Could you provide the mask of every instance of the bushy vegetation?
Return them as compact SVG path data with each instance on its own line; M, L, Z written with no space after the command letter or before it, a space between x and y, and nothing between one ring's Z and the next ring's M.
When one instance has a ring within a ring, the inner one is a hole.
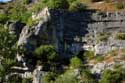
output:
M72 2L69 8L69 11L74 12L80 11L84 11L87 7L85 4L77 0L77 1Z
M1 23L5 23L9 18L8 17L5 13L1 13L0 16L0 21Z
M109 33L105 33L104 32L100 33L97 37L97 41L107 41L110 35Z
M124 7L125 4L122 2L117 2L116 4L116 8L119 9L124 9L125 5Z
M86 50L83 54L83 58L85 58L89 60L93 59L95 55L93 51L88 51Z
M112 70L114 71L110 70L105 70L103 73L102 77L100 81L100 83L120 83L125 80L125 77L124 79L125 74L124 69L120 69L118 70Z
M58 54L56 52L55 48L51 45L41 45L40 47L35 50L35 53L37 57L38 58L42 60L42 62L46 62L51 61L49 62L53 61L56 61L58 58Z
M28 11L27 10L25 6L21 4L15 4L15 7L14 7L8 11L12 14L9 14L9 18L10 20L14 20L17 21L17 20L22 22L25 23L27 22L29 17L31 17L32 13Z
M93 74L88 70L84 70L83 72L82 70L81 78L83 83L98 83Z
M74 57L70 60L71 64L70 62L71 67L76 68L80 68L82 66L82 62L78 57Z
M45 83L54 83L55 79L56 81L57 74L52 72L48 72L42 79L42 82Z
M0 60L3 60L1 61L0 62L0 78L1 76L3 81L6 74L7 75L10 71L10 67L13 66L16 62L14 58L15 58L16 50L15 44L16 38L16 36L14 35L9 34L7 29L4 29L1 25L0 30Z
M79 0L41 0L41 2L40 3L36 3L33 7L33 11L36 11L34 12L39 11L43 8L47 6L49 9L65 9L65 10L69 9L71 11L82 11L86 9L88 7Z
M48 7L50 9L67 9L69 6L69 4L67 0L39 0L41 1L33 5L32 11L37 12L44 8L44 7Z
M98 62L102 62L104 59L105 58L101 55L97 56L96 57L96 61Z
M67 9L69 6L69 4L67 0L49 0L48 3L48 7L51 9Z
M121 40L125 40L125 33L122 33L118 32L117 34L116 32L115 39Z

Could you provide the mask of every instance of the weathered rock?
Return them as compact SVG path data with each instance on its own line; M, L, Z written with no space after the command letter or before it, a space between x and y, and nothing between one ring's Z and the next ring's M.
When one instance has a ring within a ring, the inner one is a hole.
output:
M41 83L42 76L42 72L41 69L42 71L42 66L39 66L34 70L33 75L33 83Z
M48 16L49 14L48 15L49 11L45 8L42 12L41 10L42 14L39 14L43 16L41 18L38 14L38 16L34 16L33 20L37 20L36 19L38 20L38 17L40 21L39 21L37 25L31 27L31 28L27 26L25 26L21 32L18 42L18 44L16 45L21 46L25 46L27 50L31 51L35 50L34 49L37 45L37 40L41 40L36 38L40 38L38 37L43 35L44 37L45 35L42 34L48 34L46 33L47 25L48 21L50 20L50 16Z
M13 35L13 33L17 35L18 37L20 33L21 33L22 29L25 25L25 24L18 21L15 22L9 21L5 24L5 28L9 28L10 33L12 33Z
M87 49L97 52L94 54L104 54L114 49L123 49L125 44L125 40L119 41L121 40L117 40L113 37L115 36L114 33L121 32L125 32L125 27L124 29L125 23L125 12L115 12L113 13L109 12L103 13L99 13L89 10L91 11L77 12L73 13L65 11L52 11L51 13L52 15L51 19L53 19L53 24L55 24L54 27L55 25L56 34L55 34L57 39L56 44L57 42L57 48L61 55L62 54L67 56L68 55L72 56L71 55L76 53L84 49L85 50L89 50ZM98 36L97 35L101 33L110 33L108 40L103 42L96 42L98 38ZM75 53L73 49L77 49L77 51ZM76 38L77 36L77 40ZM75 43L75 47L74 45Z

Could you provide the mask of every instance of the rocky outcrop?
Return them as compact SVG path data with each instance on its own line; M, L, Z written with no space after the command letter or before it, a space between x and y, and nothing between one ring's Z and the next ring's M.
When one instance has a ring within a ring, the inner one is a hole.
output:
M7 23L6 21L5 28L8 28L10 32L10 33L15 34L19 37L20 34L22 30L25 25L25 24L18 21L14 22L16 21L8 21Z
M118 32L125 32L124 25L125 27L125 12L112 12L114 13L108 12L102 13L94 11L88 10L87 11L81 12L75 12L73 13L65 11L51 11L52 15L53 23L55 24L57 43L57 49L61 52L59 53L67 56L69 53L70 57L71 55L78 52L82 50L90 50L95 51L95 54L104 54L112 50L117 49L123 49L125 44L125 40L118 40L114 38L115 34ZM101 34L102 33L106 34L107 33L109 34L107 40L108 41L101 41L97 42L97 39L100 37L97 35Z
M47 23L49 22L50 18L49 14L47 13L50 12L46 9L40 12L42 12L41 16L42 14L41 18L38 14L38 16L35 16L34 15L33 20L39 20L39 22L35 25L31 27L26 26L22 29L18 42L17 46L18 45L19 46L23 45L24 47L24 45L28 47L25 47L30 50L33 50L37 45L37 43L36 43L38 39L36 38L38 38L44 34L44 37L46 33L47 34L46 30L47 28Z
M33 75L33 83L42 83L42 77L44 77L46 73L43 71L42 70L42 66L36 66L38 67L34 70Z
M30 57L32 56L33 58L32 54L36 48L43 44L50 44L54 41L52 40L53 32L52 34L53 29L52 28L48 26L48 24L50 20L49 12L47 8L46 8L40 12L43 13L39 15L39 14L34 17L33 20L36 21L37 19L38 23L35 23L37 24L30 27L28 26L24 26L20 34L19 39L17 43L18 48L21 50L27 51L26 52L26 54L27 55L23 54L19 51L18 52L16 56L16 59L20 62L22 62L24 67L29 67L27 68L31 69L33 68L28 68L33 66L28 66L29 64L27 62L27 57L29 56L25 56L28 55L30 55Z

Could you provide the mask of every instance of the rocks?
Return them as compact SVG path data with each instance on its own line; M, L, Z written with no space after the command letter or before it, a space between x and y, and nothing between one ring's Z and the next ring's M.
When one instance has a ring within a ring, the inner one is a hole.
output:
M37 16L33 16L33 20L37 20L35 19L39 20L38 19L40 20L37 25L31 27L31 28L27 26L26 26L22 29L18 42L17 46L18 45L19 46L23 46L22 45L26 47L26 49L30 51L34 50L34 49L37 45L37 40L41 40L36 38L40 38L38 37L44 34L46 34L47 24L50 19L49 15L48 17L49 14L47 8L45 8L42 12L41 10L42 14L40 12L40 15L38 14ZM41 18L40 16L41 14L42 16Z
M120 31L125 32L125 12L112 12L114 13L108 12L103 13L92 11L77 12L73 13L65 11L61 12L62 11L56 11L51 13L51 19L55 20L53 22L53 23L55 27L56 32L56 36L57 42L56 40L57 46L57 48L60 53L61 54L66 55L66 58L68 54L69 56L69 57L73 54L73 55L77 52L74 53L75 52L71 49L78 49L78 50L77 53L78 52L84 49L87 50L95 50L96 53L94 54L104 54L114 49L123 49L125 44L124 41L124 40L120 42L120 41L114 39L114 33L116 33ZM108 40L103 42L96 42L98 38L98 36L97 35L101 33L110 33L109 36ZM77 47L79 46L71 46L75 43L77 43L80 45L79 48ZM77 36L77 40L76 42L76 38ZM70 47L72 48L69 48ZM66 54L63 54L64 53Z
M5 24L5 28L9 28L10 33L15 34L19 37L20 32L21 34L22 29L25 25L25 24L18 21L15 22L9 21Z
M33 75L33 83L41 83L42 76L42 72L41 69L42 71L42 66L36 66L38 67L34 70Z
M34 56L32 55L35 49L39 46L45 43L46 43L50 44L51 43L47 41L49 41L53 38L51 37L54 35L49 32L53 30L47 31L51 28L47 26L50 19L50 16L49 18L48 14L49 13L46 8L45 10L41 11L44 16L40 17L39 18L39 14L38 16L39 20L37 24L30 27L28 26L24 26L20 34L17 44L18 48L20 49L17 53L16 58L18 62L22 62L24 67L27 67L30 71L30 69L32 70L34 65L33 65L30 63L28 63L28 59L30 59L34 60L33 59ZM48 37L46 36L50 35L50 39L49 37L48 39L44 37ZM22 54L25 52L26 51L26 54ZM36 20L35 17L34 20ZM21 49L21 53L20 51ZM22 52L23 50L24 52ZM30 58L29 57L30 55Z
M50 20L50 15L48 7L44 8L43 10L36 14L33 14L32 17L33 20L38 20L43 19L44 21L48 21L48 17Z

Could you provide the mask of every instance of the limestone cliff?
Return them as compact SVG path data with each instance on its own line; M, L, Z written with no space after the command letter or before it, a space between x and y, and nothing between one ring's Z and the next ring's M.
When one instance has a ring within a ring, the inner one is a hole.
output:
M108 12L102 12L104 13L93 11L89 10L91 11L77 12L73 13L64 11L56 11L52 12L54 16L53 17L52 19L54 20L55 27L57 34L56 32L56 36L58 40L58 50L62 50L60 52L66 53L66 54L70 53L74 53L73 54L77 52L85 49L86 50L90 50L95 51L96 54L104 54L112 50L117 49L123 49L125 46L125 40L119 40L114 38L115 34L120 32L124 33L125 31L125 12L112 12L114 13ZM105 41L97 41L101 33L102 35L102 33L106 35L107 34Z
M76 53L83 50L90 50L95 51L95 54L104 54L112 50L117 49L123 49L125 46L125 40L119 40L114 37L116 33L120 32L124 33L125 31L124 27L125 25L125 12L112 12L114 13L108 12L97 12L94 10L88 10L81 12L70 12L62 10L48 10L46 7L45 9L37 14L33 14L33 19L35 19L39 20L38 24L32 27L32 29L30 28L24 27L20 35L19 42L18 40L18 45L25 44L27 45L30 44L28 47L33 46L34 49L37 45L43 44L42 39L43 41L45 36L48 37L48 43L52 42L54 43L56 47L58 52L63 56L68 57L75 54ZM107 38L105 40L107 41L98 41L100 34L106 35ZM42 42L42 43L38 43L37 41L41 42ZM51 32L46 32L49 30ZM35 38L38 37L38 39Z

